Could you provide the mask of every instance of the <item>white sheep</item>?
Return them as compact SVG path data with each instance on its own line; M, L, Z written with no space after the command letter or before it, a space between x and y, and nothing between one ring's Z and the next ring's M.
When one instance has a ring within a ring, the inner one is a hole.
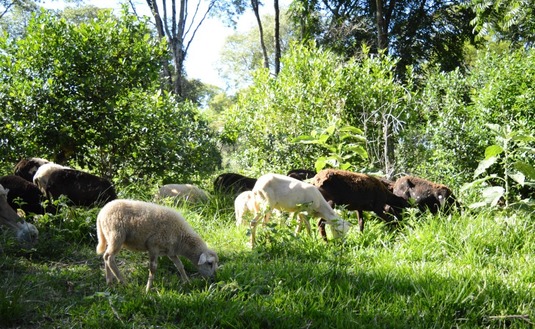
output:
M213 276L218 265L218 257L215 252L207 248L206 244L185 220L180 213L173 209L155 204L141 201L118 199L108 203L102 208L97 217L97 226L98 244L96 248L97 254L103 254L106 274L106 282L110 285L115 277L119 282L124 283L124 279L117 266L115 258L123 246L128 249L135 251L148 251L149 257L149 276L146 288L147 293L151 288L157 266L157 260L159 256L166 255L176 266L183 282L190 281L178 256L185 257L195 264L200 274L206 277Z
M9 190L0 185L0 225L7 227L15 231L16 239L21 243L23 247L29 248L33 246L37 242L38 236L38 231L36 227L32 224L25 221L21 219L14 209L8 204L7 197Z
M305 223L308 232L310 233L310 224L302 212L306 212L311 216L324 218L327 223L332 225L332 229L333 236L337 237L346 233L351 225L349 222L345 221L337 215L323 197L318 189L311 184L284 175L276 174L266 174L259 178L253 189L255 202L259 208L264 210L259 212L251 222L251 244L253 248L255 244L256 227L260 216L264 214L264 223L268 222L273 210L277 209L282 211L293 212L297 213L300 219L298 228L298 232Z
M167 184L160 187L156 196L157 200L165 198L173 198L175 204L181 201L187 201L185 202L195 203L207 201L209 198L209 194L197 186L192 184Z
M255 204L254 193L251 191L244 191L237 196L234 202L235 213L236 223L237 226L246 225L248 224L244 219L245 214L250 213L254 216L258 213L260 209L256 203Z

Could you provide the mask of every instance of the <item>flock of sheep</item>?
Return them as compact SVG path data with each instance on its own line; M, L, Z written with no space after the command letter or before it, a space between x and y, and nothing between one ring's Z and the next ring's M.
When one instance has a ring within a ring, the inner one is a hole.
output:
M217 253L209 248L178 211L155 203L135 200L119 199L113 186L108 180L85 172L56 164L40 158L29 158L21 160L15 167L14 175L0 177L0 225L14 231L17 238L24 246L33 246L37 240L38 234L36 227L20 218L17 209L28 213L41 214L56 210L50 201L64 195L75 206L103 206L97 217L96 224L98 240L96 252L103 255L107 283L111 284L115 280L125 282L114 259L122 247L136 251L147 251L149 256L149 275L146 290L151 290L159 256L167 256L175 264L183 281L188 281L180 256L189 259L202 276L209 277L214 275L219 263ZM344 236L352 226L334 210L338 205L356 211L360 230L364 230L363 211L372 211L387 223L400 221L404 209L413 205L432 212L459 206L450 189L444 185L431 182L421 178L410 176L401 177L395 182L366 174L334 169L326 169L317 173L309 170L292 170L285 175L270 173L256 179L233 173L220 174L214 181L214 191L232 195L237 225L251 225L251 247L255 246L256 230L259 223L267 224L274 210L292 213L299 217L296 233L304 228L311 233L309 217L319 218L318 225L321 236L327 241L325 225L330 225L333 238ZM168 184L159 189L156 200L168 197L185 202L204 202L210 197L209 193L192 184Z

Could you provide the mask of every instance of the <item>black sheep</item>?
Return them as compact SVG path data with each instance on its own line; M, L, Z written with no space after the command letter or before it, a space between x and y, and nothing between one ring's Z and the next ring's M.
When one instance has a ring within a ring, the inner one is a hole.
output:
M422 178L411 176L405 176L398 179L395 183L393 193L398 196L403 198L406 200L413 199L418 208L422 211L429 209L431 213L436 214L441 209L450 210L454 207L460 207L450 188L442 184L432 182Z
M40 168L34 177L34 181L41 190L45 192L48 197L55 200L64 194L74 205L81 206L95 206L102 205L117 198L116 192L114 187L110 181L92 174L78 170L65 167L59 168L54 164L47 164ZM55 168L48 170L47 166L55 165Z
M46 200L46 198L36 185L17 175L8 175L6 176L0 177L0 185L9 190L7 196L7 202L14 210L21 209L26 213L43 214L46 212L55 212L55 208L49 204L45 209L41 203Z
M292 169L294 170L290 170L287 174L287 176L297 179L301 181L305 181L305 180L313 178L316 174L316 172L311 170L305 169Z
M360 232L364 230L364 223L362 211L373 211L386 222L391 222L392 218L385 213L385 206L390 206L400 211L400 210L409 206L408 202L404 199L395 195L387 189L383 183L377 178L366 174L334 169L326 169L319 172L314 178L313 183L320 191L326 200L331 203L333 207L337 205L346 205L348 210L355 210L357 214Z
M257 180L254 178L250 178L240 174L234 173L223 173L217 177L214 181L214 191L221 193L232 193L237 195L243 192L252 190Z

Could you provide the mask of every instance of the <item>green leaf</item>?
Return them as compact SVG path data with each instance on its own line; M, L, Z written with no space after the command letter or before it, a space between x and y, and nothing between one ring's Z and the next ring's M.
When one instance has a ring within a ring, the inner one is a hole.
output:
M535 169L532 165L522 161L518 161L514 163L514 168L520 172L531 180L535 180Z
M522 186L524 186L525 180L525 175L519 172L512 174L508 174L509 177Z
M344 126L339 129L340 132L349 132L353 134L359 135L363 135L364 133L362 130L356 127L352 126Z
M498 145L492 145L488 147L487 147L485 151L485 159L488 159L492 157L496 156L500 154L504 151L502 147Z
M504 188L500 186L493 186L485 188L482 192L482 195L486 203L491 205L492 207L496 206L499 201L503 196L505 192Z
M491 158L480 161L480 162L477 169L475 170L474 174L474 178L478 177L481 174L488 168L494 164L497 160L497 158L495 157L491 157Z
M326 165L326 158L324 157L320 157L316 160L315 164L315 168L316 172L318 172L324 169Z
M351 146L346 148L347 151L357 154L364 159L368 159L368 154L365 148L361 146L357 145L353 146Z

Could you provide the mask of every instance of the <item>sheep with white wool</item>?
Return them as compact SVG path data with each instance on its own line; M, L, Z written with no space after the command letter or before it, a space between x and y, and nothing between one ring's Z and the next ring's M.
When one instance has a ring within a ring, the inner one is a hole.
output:
M155 198L159 200L166 198L172 198L176 205L182 201L190 203L196 203L208 201L209 197L208 193L197 186L192 184L167 184L160 187Z
M37 241L38 235L38 231L36 227L32 224L26 222L21 219L12 207L8 204L7 197L9 190L0 185L0 226L4 226L14 231L17 239L19 243L21 243L23 247L29 248L33 246Z
M243 225L247 225L247 223L244 219L245 215L249 213L253 214L254 217L260 210L255 200L254 196L254 192L250 191L244 191L237 196L234 202L236 225L239 226Z
M118 199L108 203L102 208L97 217L97 228L98 244L96 248L97 254L103 254L106 274L106 283L111 284L115 277L119 282L124 283L124 279L117 266L115 258L123 246L128 249L135 251L147 251L149 255L149 276L146 288L147 293L152 286L157 266L157 257L165 255L174 263L180 274L182 281L189 281L179 256L189 259L197 268L200 274L206 277L213 277L218 265L218 255L212 250L208 249L206 244L202 239L185 220L180 213L173 209L152 203L133 200Z
M260 216L264 214L264 223L268 223L272 210L277 209L282 211L298 213L300 221L298 228L298 232L304 223L310 234L310 224L301 212L307 212L309 216L324 218L328 224L331 224L333 228L333 236L337 237L346 233L351 225L351 224L339 217L323 197L319 190L311 184L284 175L276 174L266 174L259 178L253 189L254 197L257 207L264 210L259 212L251 222L251 244L253 248L255 244L256 227Z

